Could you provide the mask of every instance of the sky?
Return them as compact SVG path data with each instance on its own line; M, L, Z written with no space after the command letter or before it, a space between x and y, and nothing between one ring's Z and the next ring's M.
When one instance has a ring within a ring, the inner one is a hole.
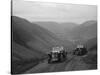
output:
M88 20L97 20L97 6L93 5L87 5L71 4L67 4L63 3L65 4L59 3L44 2L32 1L17 0L13 0L12 5L12 12L13 16L18 16L26 19L32 22L37 21L55 21L60 23L63 22L69 22L80 23L84 22Z

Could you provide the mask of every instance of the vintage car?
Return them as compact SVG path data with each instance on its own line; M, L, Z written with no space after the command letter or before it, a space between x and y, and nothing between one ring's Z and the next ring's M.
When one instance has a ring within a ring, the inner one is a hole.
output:
M60 47L53 47L51 51L51 52L48 53L48 63L59 62L64 61L66 59L67 53L63 47L62 46Z
M83 45L77 45L77 46L73 52L73 55L81 56L86 55L88 51L87 50L85 46Z

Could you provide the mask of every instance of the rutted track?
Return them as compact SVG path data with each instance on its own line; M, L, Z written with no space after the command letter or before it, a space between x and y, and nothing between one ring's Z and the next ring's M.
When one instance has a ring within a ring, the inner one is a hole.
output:
M41 73L48 72L52 72L65 71L65 67L74 59L74 55L73 57L71 57L67 59L63 62L59 63L48 64L47 60L46 60L42 63L41 63L38 65L25 72L26 73Z

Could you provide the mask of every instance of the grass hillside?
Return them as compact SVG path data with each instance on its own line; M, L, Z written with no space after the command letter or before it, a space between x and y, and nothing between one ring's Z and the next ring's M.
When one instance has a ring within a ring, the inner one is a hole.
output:
M49 21L45 22L38 21L40 22L34 22L37 24L44 28L45 28L57 35L58 37L64 40L66 40L66 33L67 33L75 27L79 25L74 23L69 22L61 23L53 22Z
M67 47L71 44L70 42L66 40L66 42L64 42L57 37L56 36L56 35L44 28L43 28L40 26L36 24L30 22L22 18L14 16L12 16L12 73L21 73L30 68L31 67L35 66L36 65L41 61L47 57L46 52L50 51L53 46L56 46L63 45Z
M86 47L87 45L88 53L86 57L83 57L83 61L88 64L89 68L92 69L97 69L97 38L96 37L91 39L90 39L85 43Z
M80 40L87 40L93 38L97 36L97 22L95 21L88 21L86 22L85 22L74 28L73 30L69 32L69 36L71 39Z
M90 39L86 42L84 44L87 46L88 50L97 49L97 37Z

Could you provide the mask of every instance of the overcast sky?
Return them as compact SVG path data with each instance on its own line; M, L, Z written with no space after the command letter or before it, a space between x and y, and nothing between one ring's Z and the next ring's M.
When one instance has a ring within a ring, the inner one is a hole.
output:
M13 0L13 11L12 11L14 16L17 16L25 18L29 20L30 21L49 21L64 22L70 22L81 23L88 20L96 20L97 18L97 7L94 5L84 5L68 4L62 4L58 3L60 4L55 3L39 2L30 1L18 0Z

